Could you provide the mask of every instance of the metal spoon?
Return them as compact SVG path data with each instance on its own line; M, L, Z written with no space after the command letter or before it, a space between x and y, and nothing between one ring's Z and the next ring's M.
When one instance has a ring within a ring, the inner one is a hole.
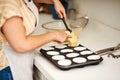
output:
M114 58L119 58L120 56L120 55L117 55L113 54L114 52L120 49L120 42L117 46L104 49L96 51L97 54L101 56L104 55L108 54L108 57L111 56Z
M66 30L67 30L71 33L72 32L71 28L70 30L67 24L64 19L63 17L62 20L66 28Z

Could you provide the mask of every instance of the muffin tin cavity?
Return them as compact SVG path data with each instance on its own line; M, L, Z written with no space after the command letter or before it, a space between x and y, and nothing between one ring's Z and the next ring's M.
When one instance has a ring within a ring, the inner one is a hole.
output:
M62 45L56 45L55 48L62 49L68 46L64 45L60 44Z
M78 63L84 63L88 60L86 58L80 57L75 57L77 58L73 58L73 62Z
M71 49L62 49L60 52L64 53L73 52L73 50Z
M58 55L60 53L56 51L48 51L47 54L50 55Z
M87 48L83 47L75 47L74 50L79 51L85 50Z
M66 66L71 65L72 61L71 63L71 60L67 59L62 60L58 61L58 64L61 65Z
M82 55L86 55L93 54L93 52L88 50L87 51L83 51L79 53Z
M48 47L44 47L41 49L48 50L54 50L54 48L49 46Z
M66 55L66 56L70 58L75 57L81 55L78 53L70 53Z
M100 63L103 59L102 57L98 55L94 52L87 48L82 45L79 44L79 45L75 47L71 47L66 44L61 44L63 45L59 44L61 45L50 46L45 48L40 49L41 54L44 54L42 55L54 64L54 65L63 70L68 70L74 68L82 67L86 66Z
M66 58L62 55L56 55L51 57L53 58L51 59L56 60L61 60Z
M96 55L91 55L87 57L89 60L95 60L100 59L100 56Z

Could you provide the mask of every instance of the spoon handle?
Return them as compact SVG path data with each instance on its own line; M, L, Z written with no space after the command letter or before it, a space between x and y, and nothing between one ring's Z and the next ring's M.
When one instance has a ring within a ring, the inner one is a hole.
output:
M67 31L72 32L72 30L68 28L68 26L65 21L63 17L62 20L66 28L66 30L69 30Z

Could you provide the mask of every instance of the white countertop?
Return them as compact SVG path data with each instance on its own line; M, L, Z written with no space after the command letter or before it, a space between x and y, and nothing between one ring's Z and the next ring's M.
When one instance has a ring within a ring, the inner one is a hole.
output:
M81 68L79 68L71 69L67 71L63 71L59 69L52 64L45 58L43 57L39 51L39 49L36 50L37 54L35 60L35 64L37 67L48 80L120 80L120 57L119 59L115 59L111 57L109 59L107 56L103 56L103 60L104 59L99 65L92 66L88 66ZM87 26L81 33L79 37L79 43L85 46L93 51L95 51L106 48L116 46L119 42L120 44L120 31L117 31L102 24L98 22L93 20L94 19L90 19L90 20ZM51 15L40 14L40 26L43 23L53 20L51 16ZM40 27L38 28L37 28L34 34L40 34L44 32L44 30ZM52 42L46 45L44 46L56 44Z

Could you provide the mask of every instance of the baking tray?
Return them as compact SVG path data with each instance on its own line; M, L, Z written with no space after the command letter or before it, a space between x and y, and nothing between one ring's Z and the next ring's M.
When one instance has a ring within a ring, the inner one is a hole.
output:
M103 58L94 52L84 46L80 44L78 46L72 47L71 47L66 44L61 44L63 45L58 45L46 47L41 48L40 51L43 56L51 62L57 67L62 70L68 70L74 68L81 68L85 66L93 65L97 65L98 64L102 61L103 61Z

